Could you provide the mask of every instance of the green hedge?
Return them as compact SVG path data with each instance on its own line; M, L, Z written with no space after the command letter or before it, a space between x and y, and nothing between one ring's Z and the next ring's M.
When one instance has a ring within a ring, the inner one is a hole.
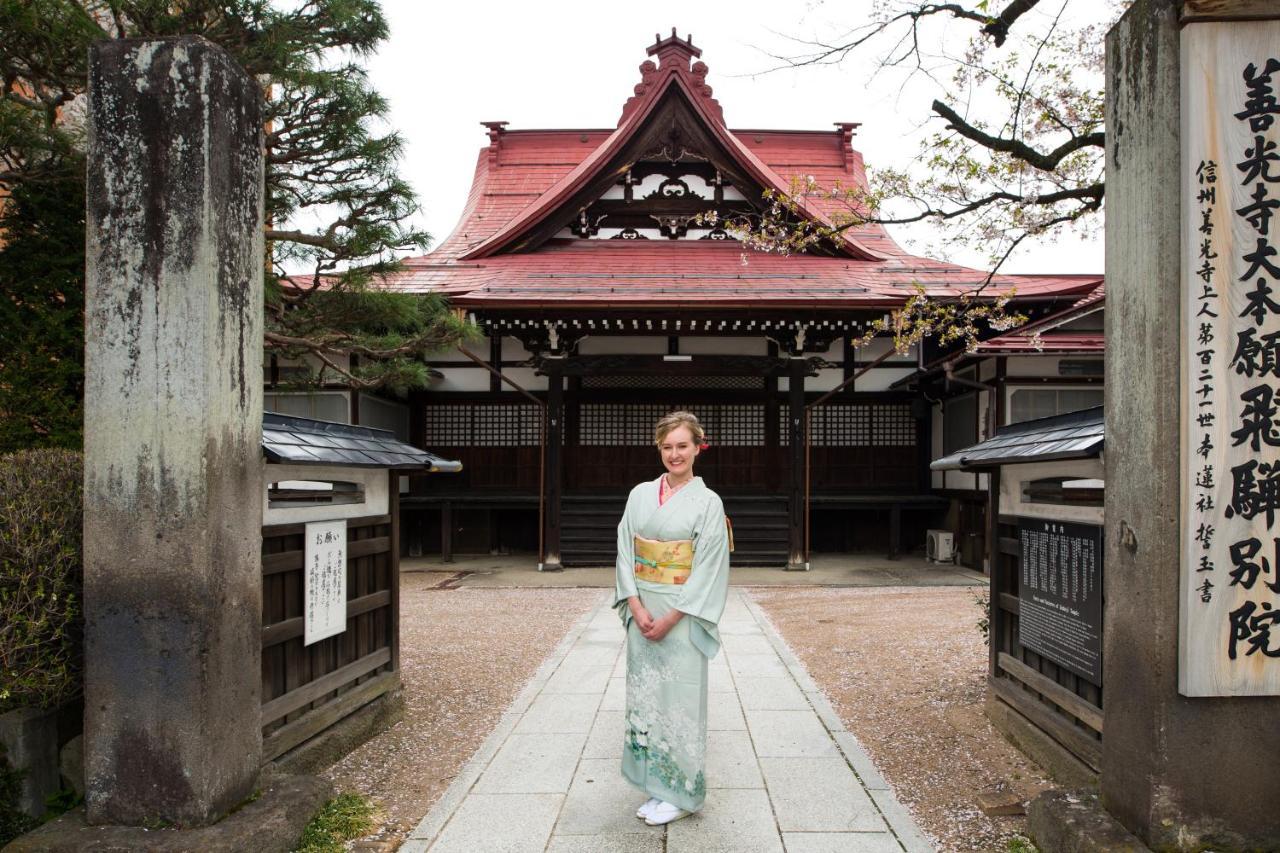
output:
M82 458L80 452L65 450L31 450L0 456L0 712L19 707L53 708L81 694L82 688Z

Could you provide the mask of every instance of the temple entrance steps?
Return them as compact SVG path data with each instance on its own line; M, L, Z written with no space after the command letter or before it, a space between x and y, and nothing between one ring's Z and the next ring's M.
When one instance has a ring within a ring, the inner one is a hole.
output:
M566 495L563 499L561 515L561 563L568 567L612 565L615 561L617 528L626 500L625 495ZM735 543L732 564L738 566L785 566L788 554L788 511L786 498L772 496L744 496L722 495L726 512L733 525Z

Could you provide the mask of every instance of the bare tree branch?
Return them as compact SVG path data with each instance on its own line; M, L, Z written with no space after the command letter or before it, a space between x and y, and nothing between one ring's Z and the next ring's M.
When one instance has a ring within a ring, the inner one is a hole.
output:
M939 100L934 100L931 107L935 113L947 120L949 127L964 137L988 149L1009 154L1043 171L1052 172L1066 156L1087 147L1103 147L1105 143L1105 132L1098 131L1072 138L1047 154L1039 151L1018 140L992 136L969 123L951 108Z
M1035 7L1040 0L1013 0L1003 11L982 28L982 33L992 38L995 46L1002 47L1007 38L1011 27L1021 16Z

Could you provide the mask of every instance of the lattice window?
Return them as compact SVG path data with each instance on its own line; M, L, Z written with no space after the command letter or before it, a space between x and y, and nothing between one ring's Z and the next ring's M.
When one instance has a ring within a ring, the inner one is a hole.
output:
M579 419L579 444L586 446L644 446L652 443L652 431L654 423L670 408L661 404L585 403L580 406Z
M541 408L531 403L516 403L468 404L451 404L427 405L425 413L426 443L427 447L469 447L536 446L540 444Z
M916 443L917 426L909 404L891 404L872 407L872 433L875 445L886 446L910 446Z
M724 390L763 390L765 382L764 377L752 376L693 376L671 375L635 375L633 376L589 376L583 377L582 385L584 389L673 389Z
M698 416L711 442L719 446L763 446L765 442L765 408L762 404L674 405L635 403L583 403L579 415L579 443L585 446L646 446L651 444L654 424L662 415L679 408L688 408Z
M810 423L810 445L816 447L913 446L917 443L917 427L908 403L872 403L868 404L844 404L820 406L812 411ZM786 446L790 444L790 428L789 407L783 405L779 411L779 437L781 445Z
M765 408L763 404L724 404L698 407L695 411L703 425L710 442L718 446L765 446Z

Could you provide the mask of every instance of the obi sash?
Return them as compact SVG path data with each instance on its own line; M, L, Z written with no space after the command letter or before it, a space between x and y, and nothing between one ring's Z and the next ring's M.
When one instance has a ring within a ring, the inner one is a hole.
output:
M693 561L693 540L652 540L638 536L634 536L634 552L635 556L634 573L637 579L655 583L674 584L684 584L691 574Z

